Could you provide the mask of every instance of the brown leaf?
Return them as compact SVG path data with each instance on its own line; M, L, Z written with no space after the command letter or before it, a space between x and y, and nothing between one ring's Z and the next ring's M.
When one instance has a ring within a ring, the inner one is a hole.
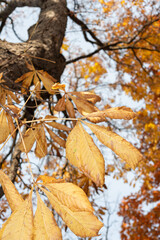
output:
M46 127L47 130L50 135L51 138L57 143L64 148L65 148L66 144L65 140L64 140L59 137L52 131L48 128Z
M0 171L0 182L2 186L5 196L10 206L12 211L14 211L18 209L20 205L24 201L20 194L18 192L14 185L6 174L1 170Z
M92 104L80 98L75 97L70 95L71 98L74 102L75 103L78 110L82 115L86 115L87 113L91 113L97 111L97 108Z
M65 99L65 95L60 99L59 100L54 109L54 110L59 111L65 111L66 107Z
M117 134L110 131L105 127L103 126L98 126L93 124L85 123L92 131L103 144L108 147L113 151L124 161L132 168L134 169L137 166L138 162L142 160L142 156L140 152L130 143L123 138Z
M66 105L66 109L68 113L70 118L75 118L75 112L74 107L72 103L68 98L67 96ZM73 120L72 123L73 121L73 126L75 126L76 122L76 121Z
M38 76L41 80L42 81L44 86L46 89L50 94L54 94L55 92L55 90L52 90L52 86L57 80L55 79L50 75L46 72L42 70L38 70L37 72Z
M106 109L108 110L94 112L87 115L86 116L87 119L91 121L92 119L92 122L96 123L104 121L105 117L108 117L114 119L122 119L129 120L135 117L136 115L137 114L133 112L130 108L124 107L114 107L116 108L112 108Z
M12 137L15 138L16 135L16 132L13 131L15 130L15 125L14 125L12 117L6 112L7 121L8 121L9 132L10 132L10 134L12 134ZM14 133L13 132L14 132ZM12 133L13 133L13 134Z
M41 180L44 184L49 183L60 183L66 181L63 179L56 179L55 177L43 175L40 175L37 179L36 183L37 182Z
M37 208L34 219L34 240L42 240L40 239L49 240L61 240L62 238L61 232L58 226L57 225L52 213L49 209L44 203L41 199L38 193L37 194Z
M77 167L87 176L94 182L95 182L97 186L102 186L104 183L104 179L105 169L103 156L93 141L93 140L89 134L85 131L81 123L77 122L76 126L73 129L69 135L67 139L66 146L66 156L70 162L72 164Z
M37 124L36 129L37 127L36 136L35 134L36 142L35 155L39 158L45 157L47 154L47 143L45 133L44 126L43 128L42 124Z
M23 93L27 93L27 91L31 84L35 73L35 71L30 71L30 72L23 74L20 78L16 79L15 83L16 82L17 83L23 81L22 84L21 92Z
M31 149L33 145L36 140L36 133L38 129L37 129L35 125L33 125L32 128L30 128L26 131L24 135L23 134L23 141L21 141L20 146L19 144L19 149L23 152L25 152L25 148L26 148L26 152L28 153ZM24 143L25 147L24 149L23 143L24 140Z
M0 144L4 142L7 138L10 132L9 133L9 129L8 125L5 111L3 110L0 115Z
M97 102L101 101L101 97L100 97L97 95L95 93L86 91L87 92L72 92L71 94L78 96L78 97L88 101L94 104Z
M124 106L120 107L110 108L103 111L101 112L104 112L106 118L107 117L115 119L122 119L129 120L135 117L136 117L136 113L133 112L132 109L131 109L127 107Z
M45 122L46 124L52 127L63 131L67 131L67 132L71 130L71 128L70 128L65 125L58 123L54 121L50 122Z

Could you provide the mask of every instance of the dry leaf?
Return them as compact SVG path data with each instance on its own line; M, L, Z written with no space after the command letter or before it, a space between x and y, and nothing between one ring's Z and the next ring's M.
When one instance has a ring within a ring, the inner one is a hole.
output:
M10 206L12 211L14 211L18 209L20 205L24 201L20 194L18 192L14 185L6 174L1 170L0 171L0 184L1 184L5 195L8 202Z
M15 138L16 135L16 131L14 132L15 129L15 125L14 125L12 117L6 112L7 121L8 121L8 127L9 127L9 131L13 138ZM14 132L14 133L13 132Z
M58 183L65 182L65 180L63 179L56 179L55 177L43 175L41 175L37 178L36 182L40 181L40 179L43 183L47 184L45 183Z
M82 189L81 189L77 186L71 183L58 183L54 184L46 184L45 187L46 187L52 192L48 192L45 188L41 189L47 196L52 206L56 211L62 218L66 224L77 236L84 237L90 237L97 236L100 229L103 225L96 217L93 213L93 209L87 197L83 191Z
M37 72L38 76L41 80L42 81L44 86L46 89L50 94L54 94L55 92L56 91L52 90L52 86L56 81L56 79L55 79L50 75L46 72L42 70L38 70Z
M35 155L39 158L45 157L47 154L47 143L45 133L44 126L43 128L42 124L37 124L36 128L37 128L36 134L34 133L35 134L36 142Z
M68 98L67 96L66 105L66 109L68 113L70 118L75 118L75 112L74 107L72 103ZM72 123L73 121L73 126L75 126L76 122L76 121L73 120Z
M41 199L38 193L37 194L37 208L34 219L34 240L39 240L43 239L44 240L61 240L62 238L61 232L58 226L57 225L52 213L51 212Z
M107 117L114 119L122 119L129 120L134 118L135 116L136 118L136 113L133 112L132 109L131 109L127 107L124 106L120 107L110 108L103 111L101 112L104 112L106 118Z
M107 130L107 128L103 126L98 126L93 124L85 123L92 131L103 144L108 147L113 151L124 161L132 168L134 169L137 166L138 162L142 160L142 156L140 152L130 143L123 138L117 134Z
M52 88L53 90L60 89L64 91L65 91L65 84L55 83L56 84L52 85Z
M25 148L26 148L26 152L28 153L31 149L36 139L36 133L38 129L34 126L36 125L33 125L32 128L27 129L27 130L23 136L23 140L22 142L21 140L20 146L19 144L19 149L23 152L25 152ZM25 147L24 149L23 143L24 140L24 143Z
M94 182L95 182L97 186L102 186L104 183L104 176L105 172L104 159L99 149L98 149L90 135L85 131L81 123L77 122L76 126L73 129L69 135L67 139L66 146L66 156L70 162L72 164L77 167Z
M87 92L72 92L71 94L78 96L78 97L88 101L94 104L97 102L101 101L101 97L100 97L94 93L86 91Z
M22 81L22 85L21 90L22 93L27 93L27 91L31 84L35 73L35 71L31 71L29 72L28 72L22 75L20 78L16 79L15 83L16 82L17 83Z
M20 205L18 209L12 213L10 217L8 219L4 224L0 232L0 239L7 240L16 240L20 239L31 240L33 236L33 221L32 202L32 190L28 198L22 203Z
M80 98L75 97L70 95L71 98L74 102L78 110L82 115L87 115L85 114L91 113L97 111L97 108L92 104Z
M106 109L108 110L94 112L87 115L85 115L87 119L91 121L92 122L96 123L104 121L105 117L108 117L114 119L122 119L129 120L135 117L136 115L137 114L133 112L130 108L124 107L114 107L116 108L112 108Z
M65 111L66 107L65 99L65 95L60 99L59 100L56 105L54 109L54 110L59 111Z
M52 122L45 122L45 123L54 128L64 131L69 131L72 129L70 128L65 125L58 123L54 121Z
M51 138L57 143L64 148L65 148L66 144L65 140L64 140L59 137L52 131L48 128L46 127L47 130L50 135Z
M10 134L8 125L5 111L3 110L0 115L0 144L4 142L7 138L9 134Z

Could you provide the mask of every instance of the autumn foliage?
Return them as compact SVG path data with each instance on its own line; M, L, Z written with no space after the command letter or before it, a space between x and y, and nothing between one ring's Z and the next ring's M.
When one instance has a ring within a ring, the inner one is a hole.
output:
M158 239L158 220L160 211L158 186L160 177L158 171L160 167L158 142L159 138L159 101L160 87L159 83L160 37L159 31L160 23L160 17L157 4L152 0L148 6L146 1L105 1L99 0L87 1L96 15L95 19L85 16L82 22L76 8L76 0L71 8L74 12L67 8L64 1L59 2L61 8L63 3L67 16L81 27L85 40L97 47L91 53L78 56L82 51L81 47L74 51L69 49L70 41L62 35L63 43L59 40L60 45L59 54L50 59L38 55L32 56L26 49L35 48L34 42L40 32L36 24L28 41L29 48L24 47L23 56L19 65L23 62L23 73L10 80L12 74L2 66L0 76L0 141L1 147L0 172L1 196L5 195L6 199L0 204L1 210L1 220L5 221L0 232L0 239L38 239L62 239L61 228L70 229L76 236L84 238L98 236L103 224L99 219L101 214L95 214L94 203L91 199L92 194L106 189L105 176L111 173L117 178L125 178L122 174L132 169L137 171L134 181L141 179L143 183L139 192L124 199L120 206L119 215L123 217L121 239ZM114 96L107 96L109 99L104 99L96 92L96 87L104 82L103 78L110 66L110 60L114 61L117 80L113 83L109 83L108 87L112 90L124 92L136 101L144 100L144 108L137 113L127 106L114 105ZM116 122L123 119L122 125L128 129L127 122L133 119L134 128L139 142L138 149L116 132ZM114 173L115 164L107 164L101 152L98 143L112 150L119 162L120 169ZM69 83L63 83L60 78L64 69L59 71L58 62L61 56L68 53L72 55L72 59L65 60L64 66L70 75ZM104 34L96 32L96 29L89 29L87 24L90 20L93 25L101 26L100 15L103 20ZM152 203L156 204L146 214L141 205ZM53 45L43 40L43 46L45 50ZM10 216L6 218L9 203L12 212ZM117 16L110 25L109 19L116 15ZM87 7L78 4L78 8L87 9ZM105 59L105 53L109 62L104 64ZM52 67L54 63L58 64L53 71ZM82 81L82 86L78 89L78 83ZM100 212L104 215L101 206L99 206ZM43 15L44 5L41 9ZM8 78L12 83L7 83ZM95 90L90 90L91 85ZM56 1L52 1L54 6Z

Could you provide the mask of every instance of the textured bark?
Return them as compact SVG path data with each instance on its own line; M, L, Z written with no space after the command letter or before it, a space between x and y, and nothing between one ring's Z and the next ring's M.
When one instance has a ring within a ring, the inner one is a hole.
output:
M28 54L32 56L32 61L34 65L37 69L41 69L45 70L58 80L59 80L65 66L65 61L64 57L60 54L60 50L64 36L66 27L67 17L66 0L47 0L45 1L41 1L41 11L38 22L36 28L32 27L30 30L30 32L34 31L31 40L26 43L17 44L9 43L5 41L0 41L0 72L3 72L4 78L14 81L18 77L27 71L25 62L28 58ZM33 57L43 58L54 61L56 63L52 63L48 61L38 59Z

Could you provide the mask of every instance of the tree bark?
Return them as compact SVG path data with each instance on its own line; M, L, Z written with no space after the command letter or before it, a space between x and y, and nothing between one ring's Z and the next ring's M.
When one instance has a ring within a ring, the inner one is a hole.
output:
M9 87L13 88L13 82L19 77L23 74L29 70L26 67L26 62L30 56L32 62L36 69L42 69L46 71L59 81L65 67L65 58L60 54L60 50L63 40L65 32L67 20L67 15L66 0L45 0L41 1L41 10L39 18L37 25L30 28L30 32L33 32L31 38L28 42L15 44L0 40L0 72L3 72L4 79L6 78L8 81ZM37 59L39 58L43 58L43 60ZM26 6L28 1L25 1ZM46 61L51 60L52 62Z

